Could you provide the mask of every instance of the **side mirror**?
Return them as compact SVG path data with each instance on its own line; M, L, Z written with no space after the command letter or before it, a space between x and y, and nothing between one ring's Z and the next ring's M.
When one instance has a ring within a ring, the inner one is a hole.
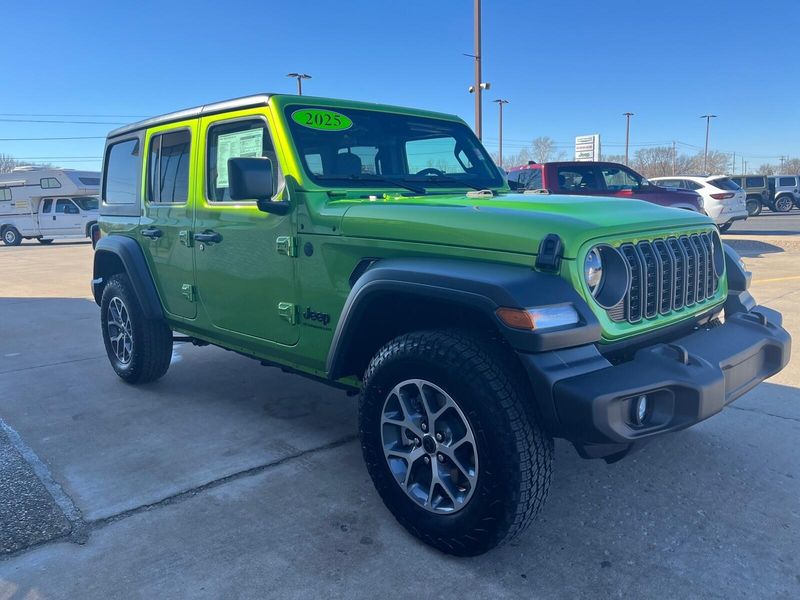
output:
M273 182L273 169L270 159L265 157L255 158L238 157L228 159L229 192L232 200L251 200L255 199L259 210L269 213L286 214L290 206L288 202L273 202L271 199L275 192Z

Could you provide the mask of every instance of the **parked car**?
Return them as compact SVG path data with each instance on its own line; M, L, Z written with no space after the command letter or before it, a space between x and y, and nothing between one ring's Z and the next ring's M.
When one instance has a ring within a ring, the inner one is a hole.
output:
M98 200L100 173L43 167L24 166L15 168L10 173L0 174L0 236L5 245L14 246L19 245L23 239L35 239L43 244L51 243L54 237L88 237L92 227L98 220Z
M796 175L778 175L769 177L769 183L772 201L771 202L773 209L777 212L789 212L792 208L796 206L800 209L800 176Z
M730 180L746 191L746 207L749 216L756 216L760 214L765 206L771 209L772 205L768 177L764 175L755 174L751 175L741 175L731 176Z
M544 505L551 479L555 437L569 439L583 458L621 459L641 443L688 427L710 417L788 363L791 343L778 312L755 303L743 264L706 215L617 198L514 193L470 127L456 116L377 104L299 96L265 94L186 109L111 131L105 147L98 244L94 256L92 290L99 307L100 331L111 367L125 383L144 384L192 364L172 362L173 331L201 346L211 343L281 369L360 394L358 416L361 450L374 486L393 516L415 536L444 552L461 555L480 554L522 532ZM296 480L297 493L308 492L305 473ZM146 401L170 401L150 389Z
M748 215L746 207L746 193L726 175L706 176L691 176L677 175L679 176L650 178L651 182L663 187L690 190L699 193L703 198L706 213L713 219L721 231L727 231L735 221L746 219Z
M705 214L702 197L694 191L669 189L653 185L644 177L625 165L611 162L584 162L572 161L568 162L532 163L508 169L507 178L512 189L521 190L541 191L558 194L603 196L638 199L668 207L686 209Z

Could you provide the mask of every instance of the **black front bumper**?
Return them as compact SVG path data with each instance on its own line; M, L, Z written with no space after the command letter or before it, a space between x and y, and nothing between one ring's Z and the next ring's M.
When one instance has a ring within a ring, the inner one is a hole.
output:
M605 457L623 455L636 443L655 436L689 427L719 412L728 404L783 368L789 361L791 341L789 334L781 327L781 314L761 306L748 310L730 311L723 325L708 326L678 338L639 349L630 360L613 365L593 347L580 347L549 353L520 355L529 375L546 424L553 434L571 440L584 457ZM644 423L637 425L633 412L633 403L640 395L648 395L649 406Z

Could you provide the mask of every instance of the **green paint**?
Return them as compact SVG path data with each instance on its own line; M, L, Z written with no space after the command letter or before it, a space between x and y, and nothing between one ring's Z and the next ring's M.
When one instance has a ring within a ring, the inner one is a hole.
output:
M613 323L591 298L583 282L580 266L590 247L601 240L610 244L713 229L710 219L692 212L664 208L636 200L581 196L512 194L506 185L496 190L496 197L468 198L466 187L438 188L435 195L417 196L393 186L376 183L368 188L328 187L314 183L305 172L293 141L285 108L293 121L303 124L304 115L339 115L338 128L350 128L353 121L337 111L361 109L463 122L452 115L366 103L315 98L273 95L268 106L200 117L147 130L144 147L155 132L187 127L192 133L189 201L181 205L143 205L142 217L101 217L103 235L128 235L142 246L172 329L242 353L322 377L333 334L350 289L349 276L364 257L437 257L533 267L539 244L548 233L558 233L565 244L560 276L571 283L587 301L601 322L604 341L628 338L683 320L724 301L728 283L722 278L716 297L692 307L636 323ZM274 165L284 176L276 199L292 202L287 215L265 214L252 203L214 202L207 201L206 147L209 126L246 117L266 120L274 147ZM181 232L220 231L224 241L218 244L180 244ZM308 308L331 316L330 324L291 322L292 308L300 314ZM165 232L163 237L152 242L141 236L140 230L156 224ZM193 285L194 303L181 294L181 284ZM146 161L142 162L142 193L146 188Z
M354 124L349 117L334 111L318 109L300 109L292 113L292 119L299 124L312 129L328 131L340 131L348 129Z

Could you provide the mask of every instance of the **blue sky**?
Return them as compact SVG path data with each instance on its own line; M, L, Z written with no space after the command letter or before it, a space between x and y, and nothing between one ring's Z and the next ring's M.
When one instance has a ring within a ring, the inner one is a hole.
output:
M98 168L103 140L5 141L9 138L103 136L114 124L208 102L261 91L292 92L296 84L284 76L292 70L312 74L304 89L308 94L390 103L455 113L473 124L472 60L461 53L472 53L472 0L347 1L171 2L156 1L72 2L45 0L34 3L12 2L3 8L4 54L0 100L0 152L23 158L55 157L49 161L77 168ZM631 150L642 144L681 142L702 148L705 130L699 115L711 112L720 116L712 123L711 148L744 155L750 167L800 153L800 65L798 61L800 6L797 2L681 1L672 2L483 0L484 79L493 86L485 95L484 141L491 151L497 146L497 108L490 100L501 97L511 100L505 110L506 154L537 136L548 135L569 148L576 134L601 133L604 153L623 153L625 111L632 111ZM20 119L96 121L110 124L26 123ZM125 115L120 117L68 117L39 115Z

